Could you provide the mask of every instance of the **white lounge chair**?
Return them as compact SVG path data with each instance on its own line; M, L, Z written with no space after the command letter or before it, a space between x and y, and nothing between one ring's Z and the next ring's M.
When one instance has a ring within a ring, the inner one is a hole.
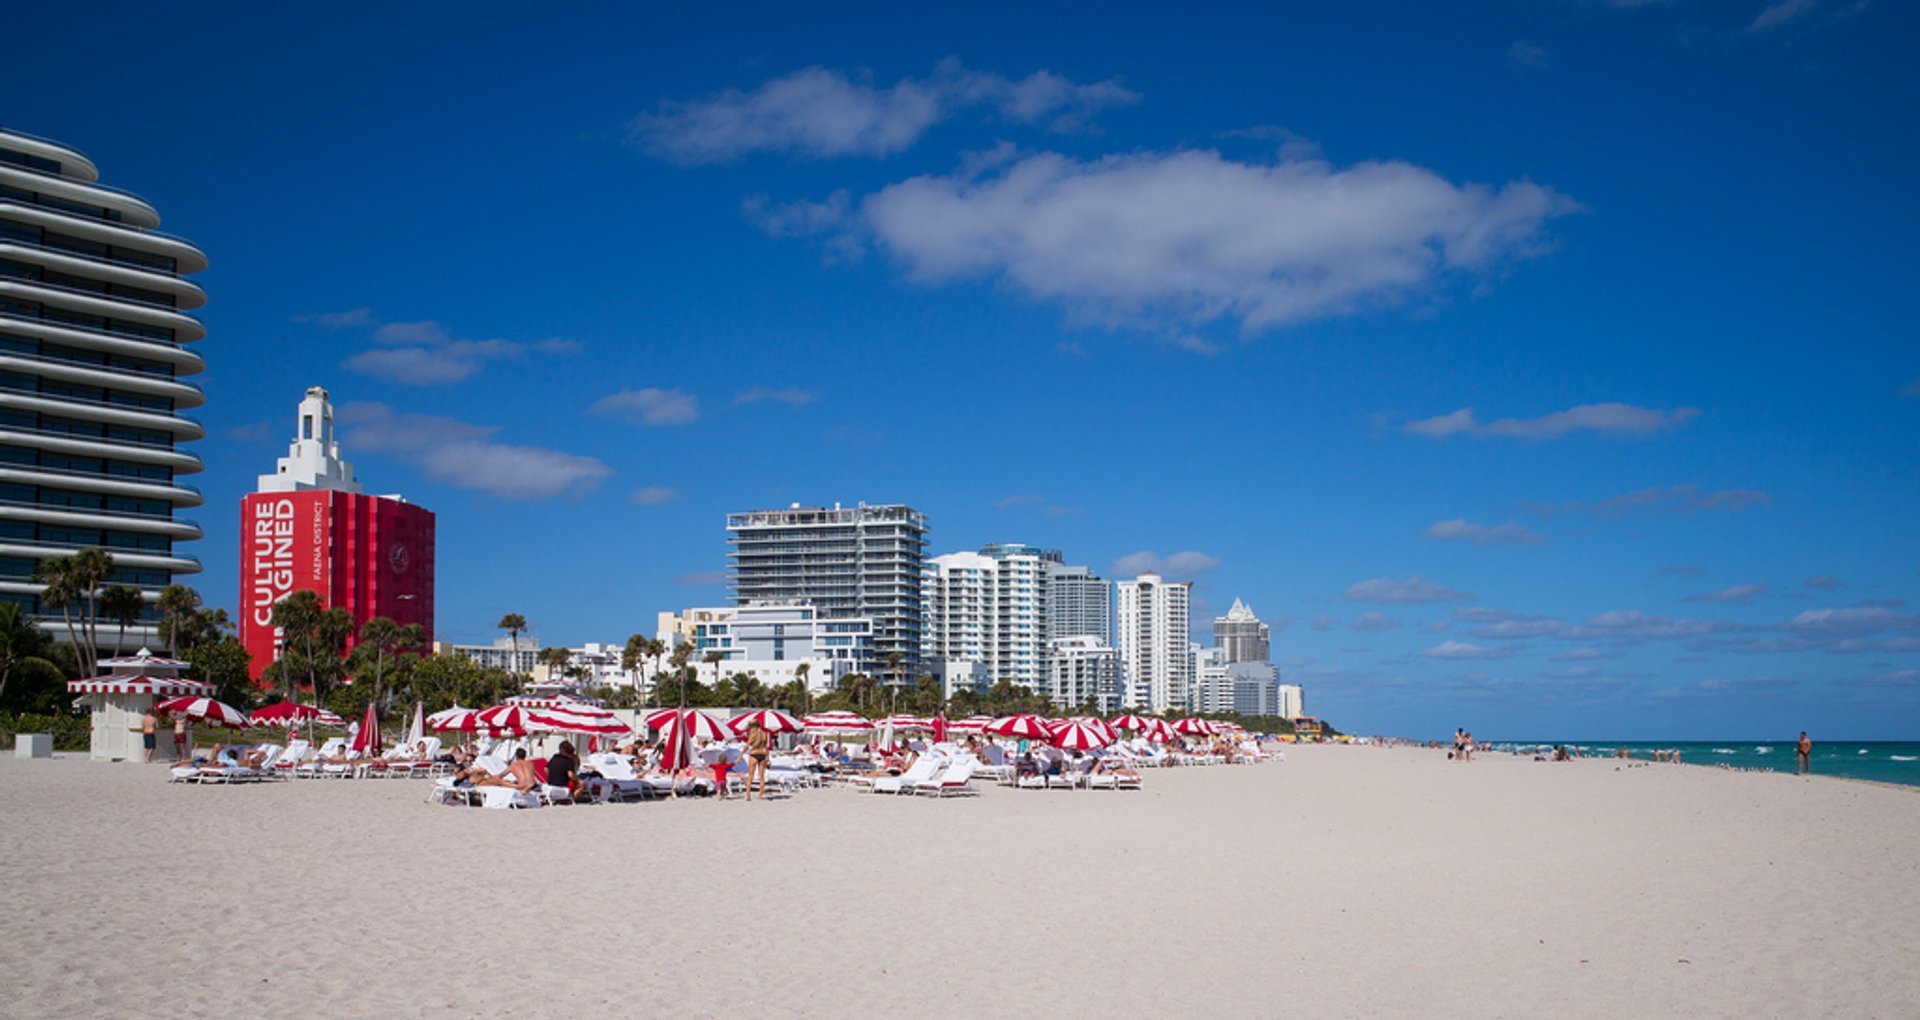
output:
M963 756L955 761L938 777L914 784L912 791L915 795L926 794L941 797L952 795L976 795L978 791L971 787L970 780L978 764L972 756Z
M855 776L850 780L858 789L862 784L872 793L899 793L905 787L930 779L942 763L929 754L916 759L913 765L899 775L876 777Z

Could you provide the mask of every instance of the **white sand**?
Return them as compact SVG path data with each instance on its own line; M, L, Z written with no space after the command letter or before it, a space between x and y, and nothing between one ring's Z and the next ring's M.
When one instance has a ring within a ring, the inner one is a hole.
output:
M423 781L309 782L231 788L166 786L160 767L0 758L0 1014L11 1016L728 1016L1046 1017L1193 1016L1920 1017L1920 791L1671 765L1620 770L1610 760L1552 764L1495 758L1454 766L1432 751L1307 747L1280 765L1151 771L1142 793L987 791L978 799L913 802L824 789L765 804L699 801L500 812L425 806Z

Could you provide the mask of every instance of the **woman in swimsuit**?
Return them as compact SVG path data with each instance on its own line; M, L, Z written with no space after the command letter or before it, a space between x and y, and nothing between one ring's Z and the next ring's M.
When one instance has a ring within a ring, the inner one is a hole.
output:
M1812 744L1805 731L1801 731L1796 745L1797 767L1797 774L1810 774L1810 755Z
M747 739L747 754L749 765L746 787L746 799L750 802L753 798L756 780L758 782L761 800L765 801L765 784L767 768L770 755L770 736L758 719L749 724Z

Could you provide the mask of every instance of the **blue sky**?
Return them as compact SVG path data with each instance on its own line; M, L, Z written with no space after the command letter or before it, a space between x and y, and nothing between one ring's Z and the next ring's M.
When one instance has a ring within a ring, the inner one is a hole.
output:
M525 612L546 642L620 641L665 609L721 601L725 512L793 502L906 501L931 514L936 552L1031 541L1108 571L1152 563L1194 580L1203 618L1243 597L1276 626L1274 654L1317 712L1358 731L1605 737L1913 737L1920 700L1920 356L1914 304L1915 13L1893 2L1513 2L1469 5L1353 3L1249 13L1229 7L981 6L796 19L777 6L696 13L509 5L28 9L9 16L22 38L0 123L74 144L210 254L205 424L200 587L218 604L235 598L237 500L283 450L303 387L332 389L361 478L438 511L441 635L483 641L502 611Z

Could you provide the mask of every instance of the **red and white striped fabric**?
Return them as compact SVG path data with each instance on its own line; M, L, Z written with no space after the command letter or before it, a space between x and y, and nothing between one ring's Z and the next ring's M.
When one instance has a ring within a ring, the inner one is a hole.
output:
M155 713L165 715L181 715L213 725L234 728L244 728L252 724L247 716L231 706L211 698L203 697L181 697L160 702L154 706Z
M437 732L457 731L462 732L476 732L480 727L477 718L479 710L464 708L457 705L449 709L434 713L426 717L426 727Z
M531 728L556 732L578 733L598 735L620 735L630 732L630 727L616 717L612 710L580 703L572 703L545 709L532 709L529 714Z
M728 727L737 735L744 736L753 722L757 720L768 734L775 734L801 731L802 723L792 716L775 709L766 709L743 714L728 721Z
M476 713L475 720L479 727L499 733L517 736L527 733L528 711L518 706L502 704L483 709Z
M381 744L381 730L376 707L373 703L369 703L360 726L349 746L349 750L372 756L379 751Z
M904 714L896 714L872 723L876 729L882 729L890 726L897 730L931 731L934 726L932 719Z
M1053 744L1067 750L1088 750L1109 745L1115 741L1117 735L1101 720L1069 720L1051 731L1049 738Z
M1107 720L1110 726L1119 731L1143 731L1149 727L1150 719L1129 713Z
M1050 736L1045 719L1031 714L1020 714L994 719L984 727L984 732L996 736L1047 740Z
M532 709L546 709L573 706L604 707L599 699L562 693L550 696L517 695L504 699L503 704Z
M723 724L707 713L694 709L660 709L647 715L644 720L650 728L665 731L670 729L677 730L683 729L687 738L703 740L724 740L733 738L732 732Z
M171 677L125 676L102 676L89 679L67 682L68 692L74 694L147 694L159 697L210 697L218 693L215 685Z
M802 719L803 728L810 731L828 733L853 733L871 730L875 728L871 721L855 712L840 710L809 714Z
M1213 723L1207 720L1196 718L1184 718L1173 724L1173 729L1178 733L1191 736L1201 736L1212 735L1217 732Z
M950 731L956 733L981 733L987 725L993 721L991 716L978 715L951 722L947 725Z
M249 717L251 723L256 726L280 726L291 727L317 718L321 710L311 705L289 702L280 702L255 710Z
M1146 719L1141 734L1151 740L1164 743L1175 738L1177 734L1172 724L1163 719Z

